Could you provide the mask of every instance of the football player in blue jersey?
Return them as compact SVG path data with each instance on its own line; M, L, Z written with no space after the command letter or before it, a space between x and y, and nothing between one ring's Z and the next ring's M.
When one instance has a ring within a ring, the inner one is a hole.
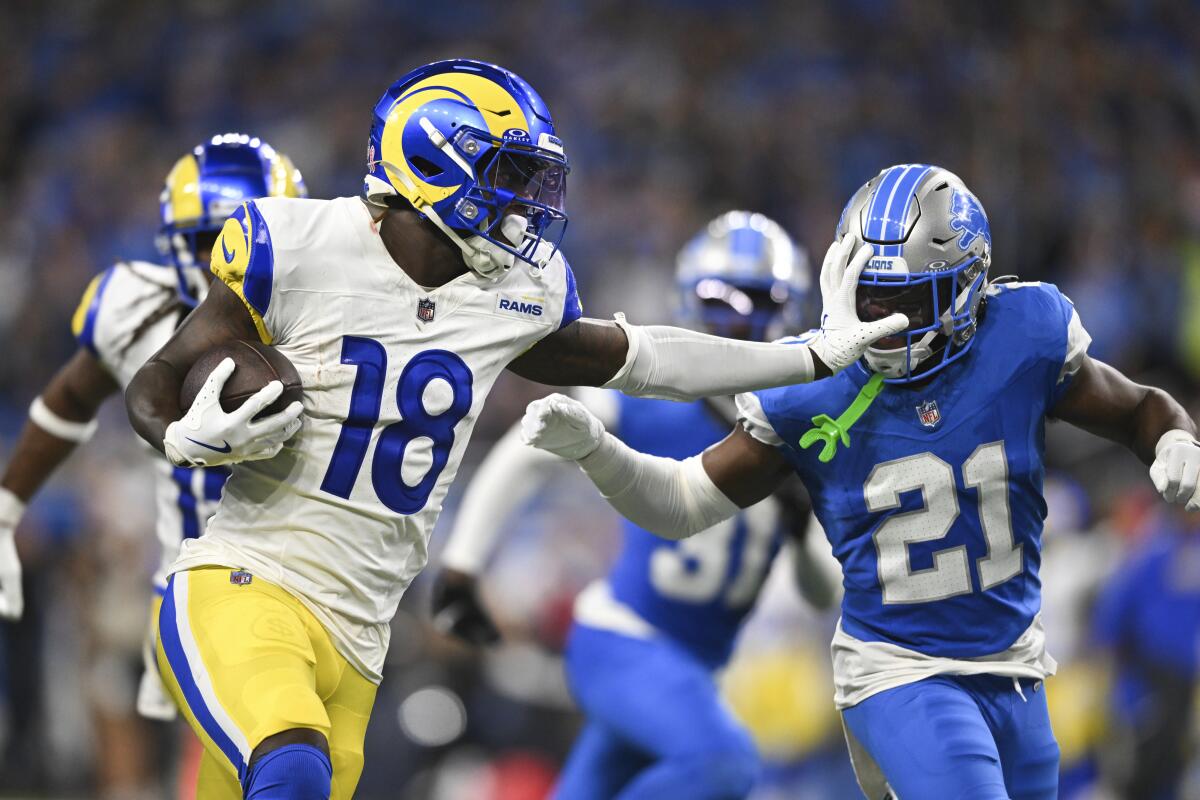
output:
M887 168L858 190L845 208L826 262L863 264L856 296L860 319L901 311L911 320L907 331L876 343L859 363L827 381L738 395L739 424L724 441L684 461L641 455L605 432L600 421L577 402L558 394L532 403L522 424L526 442L576 460L613 506L639 525L668 538L683 538L726 519L766 497L788 473L800 474L844 573L842 617L832 645L836 692L859 782L868 798L1053 798L1057 795L1058 748L1049 724L1043 680L1054 672L1040 622L1040 538L1046 507L1042 492L1045 423L1058 418L1125 445L1150 466L1151 480L1165 499L1199 509L1200 448L1194 423L1176 401L1160 389L1142 386L1087 354L1089 339L1071 302L1050 284L989 280L991 233L983 207L957 176L927 164Z
M723 705L712 676L729 658L743 621L754 605L774 557L786 536L802 541L811 511L798 481L790 481L772 497L694 537L679 542L667 541L626 522L623 550L605 580L596 581L579 596L566 653L566 670L571 689L588 720L562 774L556 795L563 800L622 798L741 798L749 793L759 768L751 738ZM798 331L809 280L807 256L777 224L760 214L732 211L718 217L680 251L677 266L680 323L715 334L760 341L787 330ZM567 461L521 444L517 425L488 454L467 491L444 552L434 600L435 622L443 629L475 642L494 640L495 629L477 597L474 584L501 534L517 511ZM633 398L606 390L581 390L577 394L627 446L659 456L685 457L721 440L737 421L733 398L714 398L688 403ZM816 570L806 570L807 584L830 600L831 586L813 586Z

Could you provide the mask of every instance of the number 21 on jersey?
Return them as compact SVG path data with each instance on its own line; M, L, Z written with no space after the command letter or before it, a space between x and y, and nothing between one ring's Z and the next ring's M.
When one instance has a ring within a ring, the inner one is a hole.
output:
M420 352L411 358L401 372L395 393L401 420L385 427L379 435L371 467L372 486L379 500L391 510L404 515L415 514L424 507L449 459L454 440L454 428L469 412L472 402L472 371L459 356L447 350L432 349ZM379 341L365 337L344 336L340 363L357 366L357 370L351 393L350 406L321 486L321 490L347 500L358 477L370 443L372 432L379 419L387 369L387 352ZM405 482L402 472L406 450L419 437L432 441L432 464L418 483L412 486ZM426 391L434 381L444 381L451 389L448 407L431 411L427 406Z
M960 513L953 467L930 452L878 464L864 483L864 499L869 512L881 513L901 507L900 493L920 490L925 501L922 509L895 514L886 518L874 534L884 605L931 602L973 591L966 545L934 551L932 568L912 570L908 545L945 538ZM961 466L965 487L978 489L979 519L987 545L987 555L976 560L980 589L984 592L1020 574L1023 568L1022 547L1014 544L1008 496L1008 463L1002 440L979 446Z

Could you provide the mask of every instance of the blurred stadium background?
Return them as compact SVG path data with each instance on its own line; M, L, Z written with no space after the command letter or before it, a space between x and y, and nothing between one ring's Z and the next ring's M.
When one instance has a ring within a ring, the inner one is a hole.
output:
M160 184L173 161L202 138L231 129L257 134L294 157L315 197L355 194L360 186L370 109L387 83L417 64L465 55L501 63L529 79L550 103L571 160L566 247L591 316L623 310L639 322L665 319L675 250L709 218L733 206L762 211L779 221L820 260L846 196L883 165L911 160L942 164L964 177L989 209L995 236L994 274L1057 282L1076 302L1100 357L1196 405L1200 343L1200 4L1183 0L1025 0L1002 3L945 3L922 0L695 0L447 2L123 2L43 0L0 4L0 405L0 459L11 445L30 401L73 349L68 318L90 276L118 258L153 258ZM1200 519L1167 512L1135 459L1083 434L1051 427L1044 585L1051 650L1062 664L1048 691L1063 752L1063 797L1200 798L1193 698L1200 637ZM27 619L0 627L0 796L151 798L170 796L178 767L177 730L138 720L131 711L154 551L149 483L119 402L107 407L102 432L37 501L18 535L26 570ZM360 797L507 800L543 797L577 726L557 658L573 593L602 570L616 547L616 521L584 482L564 478L550 498L528 509L485 586L509 636L507 645L483 655L438 638L427 627L428 583L416 583L397 616L387 675L369 732ZM779 575L725 679L731 699L771 761L760 797L855 797L831 700L826 647L833 620L806 609ZM472 443L462 478L540 388L511 377L500 382ZM445 532L464 484L461 479L439 527Z

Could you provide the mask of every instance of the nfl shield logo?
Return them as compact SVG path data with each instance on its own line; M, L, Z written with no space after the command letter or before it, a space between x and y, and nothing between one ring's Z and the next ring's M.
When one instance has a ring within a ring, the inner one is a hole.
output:
M923 425L929 428L934 428L940 423L941 417L936 401L931 400L920 403L916 408L920 420Z
M418 300L417 311L417 318L424 322L432 322L435 315L435 302L430 299L427 298Z
M252 581L252 574L243 570L235 570L230 572L230 583L239 586L249 585Z

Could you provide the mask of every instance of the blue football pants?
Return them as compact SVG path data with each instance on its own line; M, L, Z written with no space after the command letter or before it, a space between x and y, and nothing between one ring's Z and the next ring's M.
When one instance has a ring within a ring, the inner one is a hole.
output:
M556 800L633 800L673 798L696 800L736 800L749 795L759 771L759 760L751 738L722 703L709 668L682 648L666 639L642 639L575 624L566 650L566 669L571 690L588 720L572 751L556 789Z
M966 676L937 676L877 694L842 712L847 730L872 758L899 800L1052 800L1057 797L1059 752L1048 717L1044 685L1040 681L1020 680L1022 694L1017 692L1012 678L990 675Z

